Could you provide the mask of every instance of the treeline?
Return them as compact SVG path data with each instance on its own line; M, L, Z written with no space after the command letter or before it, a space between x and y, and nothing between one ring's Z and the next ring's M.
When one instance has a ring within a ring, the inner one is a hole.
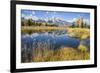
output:
M40 22L31 20L33 19L29 19L27 20L22 20L21 23L22 26L59 26L56 24L52 24L45 22Z
M90 25L88 23L84 22L83 21L80 25L74 22L73 22L71 27L73 28L77 27L78 28L90 28Z

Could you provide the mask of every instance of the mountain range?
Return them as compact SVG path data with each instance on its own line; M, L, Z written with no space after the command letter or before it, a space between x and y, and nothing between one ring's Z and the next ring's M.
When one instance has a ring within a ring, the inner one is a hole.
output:
M71 26L72 24L72 22L69 22L60 18L54 17L55 18L43 19L36 19L38 20L30 19L34 22L43 23L54 24L52 25L65 26ZM27 21L29 19L22 18L22 21Z

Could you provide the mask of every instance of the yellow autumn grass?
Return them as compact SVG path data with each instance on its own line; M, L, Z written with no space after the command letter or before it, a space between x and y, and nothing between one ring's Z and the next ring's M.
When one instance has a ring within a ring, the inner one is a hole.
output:
M64 47L66 48L62 48L57 50L45 50L44 52L40 50L42 49L37 50L36 54L35 52L35 58L34 56L32 61L35 62L42 62L55 61L63 61L76 60L86 60L90 59L90 53L87 51L83 51L71 48L67 47Z
M22 33L26 33L39 32L44 32L56 30L67 30L67 27L56 27L52 26L54 27L46 26L34 26L36 27L32 26L23 26L21 27L21 31Z
M38 27L26 26L22 26L21 29L22 34L23 33L27 33L40 32L45 32L57 30L67 30L69 32L67 32L70 37L77 38L81 40L86 39L90 37L90 30L87 28L78 28L64 27L55 27L43 26L45 27L41 26L43 27L36 26Z
M68 29L68 33L70 37L79 38L81 40L86 39L90 37L90 30L87 28L68 28L67 31Z

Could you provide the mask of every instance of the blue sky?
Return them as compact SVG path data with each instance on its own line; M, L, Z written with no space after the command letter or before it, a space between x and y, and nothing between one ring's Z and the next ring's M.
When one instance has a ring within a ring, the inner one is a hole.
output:
M49 11L35 10L21 10L21 17L25 17L27 19L31 18L35 20L40 19L44 19L44 20L56 17L57 18L63 19L63 20L71 22L75 20L77 18L83 17L81 18L84 18L88 23L90 20L90 13L74 12L68 12L54 11Z

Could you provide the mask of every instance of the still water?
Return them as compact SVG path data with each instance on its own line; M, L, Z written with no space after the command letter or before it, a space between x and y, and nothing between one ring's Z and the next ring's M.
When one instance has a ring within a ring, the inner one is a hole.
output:
M59 49L63 47L68 47L77 48L78 47L80 43L86 45L89 49L90 44L90 40L88 39L84 40L80 40L76 38L69 37L67 33L67 31L62 31L58 30L60 31L56 30L58 31L47 32L43 32L39 33L40 32L36 33L26 34L22 34L21 39L21 47L23 48L27 48L32 49L37 48L40 44L40 47L45 47L49 49Z

